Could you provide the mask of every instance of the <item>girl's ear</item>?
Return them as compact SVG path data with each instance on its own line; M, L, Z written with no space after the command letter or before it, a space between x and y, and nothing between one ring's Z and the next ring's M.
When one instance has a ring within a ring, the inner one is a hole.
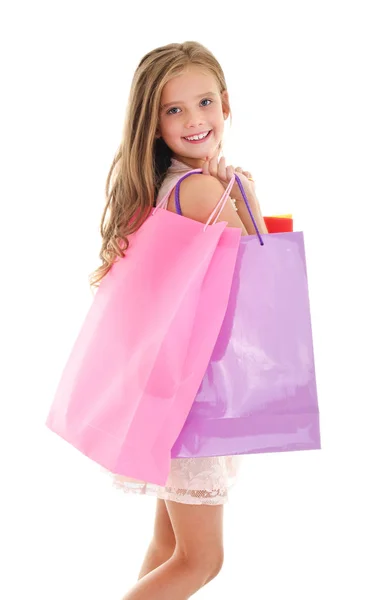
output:
M221 95L222 105L224 119L227 119L230 114L229 96L227 90L224 90Z

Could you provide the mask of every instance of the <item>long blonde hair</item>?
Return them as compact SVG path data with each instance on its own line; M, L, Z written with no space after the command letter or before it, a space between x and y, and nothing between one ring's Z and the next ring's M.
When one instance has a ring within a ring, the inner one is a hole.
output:
M105 190L106 202L100 225L102 245L99 257L103 263L89 277L91 288L99 287L99 283L111 268L117 257L123 257L129 245L128 236L138 230L148 216L171 162L172 152L162 138L155 137L159 123L160 101L163 88L168 81L183 72L188 65L195 65L214 74L221 93L227 88L223 70L214 56L208 49L198 42L189 41L184 43L174 43L154 49L142 58L134 74L127 107L121 143L113 161L107 177Z

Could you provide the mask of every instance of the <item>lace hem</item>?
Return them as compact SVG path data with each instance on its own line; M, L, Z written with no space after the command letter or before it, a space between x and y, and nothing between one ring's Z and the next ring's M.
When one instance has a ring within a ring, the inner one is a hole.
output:
M228 492L235 482L242 456L173 459L171 463L171 471L165 486L142 481L113 473L102 468L112 479L113 487L125 493L156 496L161 499L174 501L189 504L224 504L228 502Z
M160 499L173 501L186 504L209 505L216 505L228 503L228 489L218 489L210 491L204 490L192 490L179 488L175 489L167 486L163 487L148 483L122 482L115 478L113 479L113 487L124 493L129 493L141 495L154 496Z

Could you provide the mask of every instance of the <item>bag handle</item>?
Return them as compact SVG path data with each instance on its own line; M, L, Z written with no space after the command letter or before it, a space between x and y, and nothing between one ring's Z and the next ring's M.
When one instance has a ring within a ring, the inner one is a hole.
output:
M221 198L214 209L204 227L204 231L206 230L213 218L216 212L217 213L212 224L215 224L223 209L229 197L232 188L236 180L239 187L257 234L261 246L265 244L264 243L253 215L245 192L242 184L237 174L234 174L227 186ZM177 182L166 194L155 208L152 214L154 214L159 207L163 207L167 208L169 198L174 188L175 188L175 200L177 213L181 215L180 196L180 183L189 176L195 173L202 173L202 169L194 169L182 176Z
M174 184L163 197L159 203L158 203L154 209L152 214L155 214L158 209L161 208L167 209L168 203L169 198L173 190L176 186L176 184ZM188 172L187 172L185 176L187 176L193 173L200 173L202 169L195 169ZM183 177L179 180L182 181Z

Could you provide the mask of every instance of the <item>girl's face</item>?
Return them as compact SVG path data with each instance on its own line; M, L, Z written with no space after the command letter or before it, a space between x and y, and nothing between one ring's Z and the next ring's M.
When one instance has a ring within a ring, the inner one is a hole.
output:
M198 68L190 66L183 73L167 82L162 91L158 130L158 137L162 137L174 154L174 158L183 162L194 168L201 168L207 156L210 158L218 153L224 130L224 120L229 114L228 94L225 90L221 95L216 80L213 74L202 71ZM195 135L200 139L194 139Z

